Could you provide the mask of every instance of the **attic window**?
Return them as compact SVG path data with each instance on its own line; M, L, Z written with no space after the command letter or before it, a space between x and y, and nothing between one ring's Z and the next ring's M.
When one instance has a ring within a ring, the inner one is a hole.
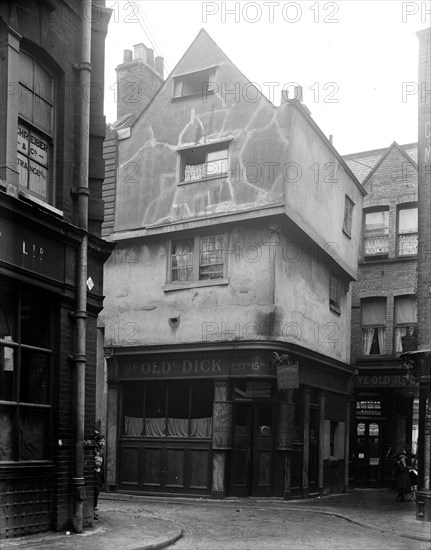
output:
M180 152L181 161L180 166L180 182L191 182L214 178L219 178L225 176L228 170L229 150L229 142L223 142L215 144L186 149Z
M212 67L206 69L174 77L173 93L172 98L177 99L195 96L206 96L215 92L215 86L213 84L215 80L216 67Z

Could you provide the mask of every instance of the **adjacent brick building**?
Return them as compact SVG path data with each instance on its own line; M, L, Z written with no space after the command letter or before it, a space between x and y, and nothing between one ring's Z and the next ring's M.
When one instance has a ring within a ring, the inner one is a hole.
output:
M0 2L0 347L0 538L50 530L68 530L74 523L74 496L84 500L83 520L88 525L93 519L93 440L95 420L96 346L96 320L103 301L103 263L113 247L100 239L103 218L102 183L104 175L103 148L105 125L103 113L104 45L110 13L103 1L86 2L17 0ZM75 465L77 447L84 448L75 425L76 393L75 370L78 361L86 360L85 383L84 478L78 480ZM77 271L82 262L78 255L84 236L88 236L88 287L86 311L77 311ZM81 52L84 24L91 35L91 81L85 90L80 84L80 71L88 71ZM79 225L79 199L82 171L88 169L88 232ZM85 357L76 357L76 321L87 316L87 340ZM89 129L82 131L81 106L91 93ZM84 168L80 155L80 147L89 138L89 163Z
M405 361L399 354L417 348L417 298L418 194L417 143L401 146L394 142L389 148L344 156L345 160L361 182L367 194L363 203L363 227L359 253L358 279L352 286L352 364L358 371L355 392L356 419L351 431L351 480L354 485L378 487L392 483L392 465L388 458L402 449L417 444L417 395L417 388L407 383Z

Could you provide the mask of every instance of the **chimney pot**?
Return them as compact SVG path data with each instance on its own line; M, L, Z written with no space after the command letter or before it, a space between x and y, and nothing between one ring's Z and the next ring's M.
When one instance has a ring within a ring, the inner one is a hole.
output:
M124 51L123 58L123 62L126 63L128 63L132 61L133 59L133 55L132 50L128 49L127 49L125 50Z
M163 78L164 78L164 58L160 56L157 56L155 59L155 69L158 74Z
M294 99L302 103L303 99L303 87L299 85L294 87Z
M146 60L148 65L150 65L153 69L154 67L154 50L149 48L147 48L147 58Z
M134 45L134 60L141 59L145 61L146 61L147 54L147 50L146 46L142 43L137 43L139 44Z

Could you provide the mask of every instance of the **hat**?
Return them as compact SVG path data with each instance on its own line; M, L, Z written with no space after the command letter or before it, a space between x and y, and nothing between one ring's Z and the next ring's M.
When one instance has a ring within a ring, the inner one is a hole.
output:
M95 441L98 441L102 439L105 439L105 436L101 434L99 433L101 432L95 432L95 438L94 436Z

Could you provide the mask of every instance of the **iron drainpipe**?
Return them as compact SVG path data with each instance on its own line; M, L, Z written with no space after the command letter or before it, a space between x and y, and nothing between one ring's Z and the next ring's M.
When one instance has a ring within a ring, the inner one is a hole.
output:
M78 250L77 265L76 309L75 314L76 324L74 364L75 368L75 448L73 485L74 489L73 518L73 530L78 533L83 532L83 513L85 496L84 477L84 436L85 414L85 380L86 358L87 281L88 232L88 206L89 190L88 185L90 110L91 57L91 17L87 17L83 10L81 40L82 40L81 61L79 66L80 76L80 105L79 186L76 191L78 199L78 227L84 231ZM88 0L85 13L91 13L92 0Z

